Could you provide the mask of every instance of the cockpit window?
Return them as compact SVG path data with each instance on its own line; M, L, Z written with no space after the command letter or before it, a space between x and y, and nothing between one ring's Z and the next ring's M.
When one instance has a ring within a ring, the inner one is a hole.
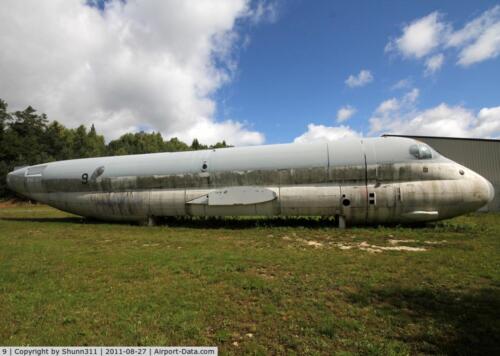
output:
M432 151L427 145L421 144L415 144L411 146L410 147L409 151L411 155L418 159L432 159L433 156Z
M41 176L43 172L47 166L45 165L38 165L40 166L29 167L26 172L25 175L28 176Z

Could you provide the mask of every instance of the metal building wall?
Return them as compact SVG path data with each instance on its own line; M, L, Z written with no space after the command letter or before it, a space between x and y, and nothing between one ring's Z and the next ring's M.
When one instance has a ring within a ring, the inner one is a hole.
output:
M493 185L495 189L495 198L487 207L487 211L500 211L500 140L476 139L454 138L441 137L421 136L388 135L383 136L396 136L413 138L424 142L428 144L443 155L473 170L488 179Z

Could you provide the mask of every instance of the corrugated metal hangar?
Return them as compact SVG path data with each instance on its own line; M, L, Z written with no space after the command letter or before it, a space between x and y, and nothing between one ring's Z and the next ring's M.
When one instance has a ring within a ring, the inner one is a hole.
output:
M495 189L495 198L487 207L486 211L500 211L500 140L488 139L455 138L449 137L419 136L386 134L382 136L390 136L414 138L426 143L443 155L471 169L485 177L491 182Z

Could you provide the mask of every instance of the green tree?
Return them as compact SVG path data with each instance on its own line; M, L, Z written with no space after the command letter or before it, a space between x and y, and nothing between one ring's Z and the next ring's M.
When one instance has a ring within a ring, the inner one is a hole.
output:
M15 165L37 164L49 160L45 144L43 139L48 120L45 114L38 115L35 110L30 106L22 111L16 111L10 118L8 124L8 129L4 132L3 149L7 152L8 160Z
M35 109L30 106L22 111L17 111L12 114L7 112L7 104L2 101L0 112L2 119L2 136L0 146L0 154L1 158L0 171L0 193L3 197L7 194L6 181L6 174L16 166L43 163L52 159L47 152L47 148L44 142L44 134L48 120L44 114L37 114Z
M83 158L90 157L88 150L88 136L86 127L84 125L80 125L74 132L72 143L72 152L74 158Z
M227 145L225 140L221 141L223 142L218 142L215 144L210 146L210 148L224 148L231 147L233 146Z
M7 146L4 141L4 136L6 128L6 124L10 121L10 116L7 111L8 107L6 102L0 99L0 198L7 194L6 183L6 176L9 171L9 163L8 158Z
M164 142L163 149L163 151L169 152L186 151L190 149L190 147L185 143L181 141L176 137L172 137L169 141Z
M119 139L111 141L108 145L108 153L112 155L129 154L133 154L154 153L167 151L165 143L160 133L150 133L140 132L138 133L129 133L122 135Z
M193 139L191 146L191 149L196 150L198 150L200 146L198 139L194 138L196 139Z
M87 136L87 145L88 157L95 157L102 156L106 154L106 147L105 143L104 136L97 134L94 124L92 124L89 132Z
M7 111L7 103L4 101L0 99L0 148L2 148L2 145L1 145L5 128L6 123L9 119L9 115ZM1 157L2 152L0 150L0 159Z
M47 127L45 134L45 141L48 155L55 160L64 160L69 159L74 157L73 152L72 146L73 138L73 132L62 125L56 121L52 121Z
M194 138L191 145L191 149L194 150L199 150L208 149L208 146L200 143L199 142L197 138Z

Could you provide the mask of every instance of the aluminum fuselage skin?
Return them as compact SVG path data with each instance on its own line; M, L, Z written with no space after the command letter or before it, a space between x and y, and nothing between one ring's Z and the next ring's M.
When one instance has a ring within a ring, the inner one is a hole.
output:
M70 213L104 220L125 221L143 221L152 217L175 216L234 216L247 215L270 216L340 216L349 224L406 223L444 219L475 211L491 201L494 191L490 183L478 174L444 157L421 142L406 138L382 137L363 139L350 139L319 143L271 145L182 152L92 158L53 162L24 168L9 173L7 180L10 189L22 195ZM421 158L415 148L423 149Z

